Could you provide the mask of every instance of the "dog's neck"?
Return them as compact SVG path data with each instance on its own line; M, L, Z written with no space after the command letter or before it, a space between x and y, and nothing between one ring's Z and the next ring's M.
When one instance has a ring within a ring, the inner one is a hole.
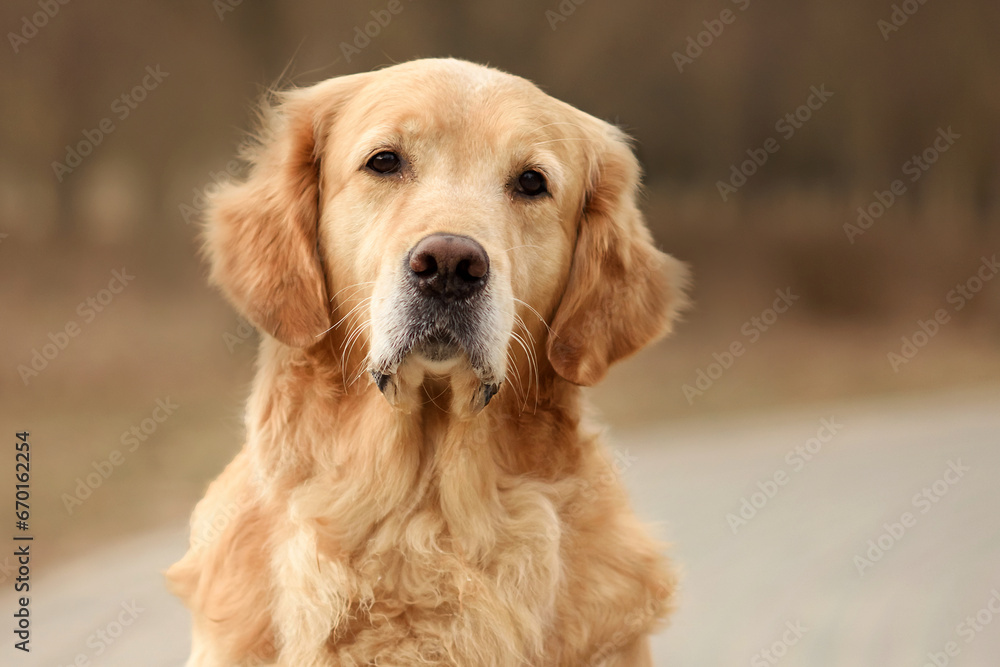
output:
M323 527L333 549L350 549L361 543L377 522L417 511L427 503L436 503L449 525L467 536L467 549L475 552L490 546L499 489L512 475L554 480L572 474L579 462L581 439L579 435L579 389L549 372L539 374L537 395L526 401L508 386L480 414L456 416L447 410L448 397L434 394L443 387L425 386L426 400L415 410L406 411L391 407L368 376L346 383L343 363L325 349L298 350L265 338L261 347L257 380L248 413L257 419L248 425L248 449L263 494L275 502L291 506L293 514Z

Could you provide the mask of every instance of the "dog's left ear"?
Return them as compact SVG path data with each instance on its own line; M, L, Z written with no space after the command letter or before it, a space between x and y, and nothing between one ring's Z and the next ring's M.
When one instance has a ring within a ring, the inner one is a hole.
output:
M589 176L568 283L552 323L547 349L549 361L560 376L575 384L589 386L601 381L612 363L629 355L669 332L678 311L686 305L684 291L688 278L687 266L656 249L636 201L639 182L639 166L626 138L617 128L599 121L582 128L590 138L587 143Z
M324 138L337 112L357 87L359 74L332 79L310 87L277 93L273 102L262 109L262 125L257 142L244 151L251 170L245 179L224 184L209 197L204 233L204 247L211 263L211 280L220 287L237 309L259 328L288 345L302 348L315 344L330 325L330 306L317 244L317 227L321 214L321 158Z

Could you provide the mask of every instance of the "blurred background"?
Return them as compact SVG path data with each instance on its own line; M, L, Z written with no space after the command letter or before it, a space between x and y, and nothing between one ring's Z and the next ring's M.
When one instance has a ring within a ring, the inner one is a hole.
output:
M252 375L256 336L206 283L196 239L204 192L239 167L231 161L253 120L253 104L269 84L298 85L420 57L451 55L488 64L531 79L555 97L617 124L633 136L646 174L643 207L661 247L693 266L695 304L671 339L622 364L590 395L603 419L621 432L846 403L854 404L994 386L1000 376L1000 281L992 282L1000 240L1000 5L986 0L824 3L817 0L677 2L581 0L490 3L399 0L358 3L213 0L144 3L13 0L0 7L5 42L0 73L0 371L0 424L8 434L29 429L33 442L33 524L38 568L52 567L121 537L182 523L208 482L241 446L242 406ZM13 461L5 455L0 468L6 480Z

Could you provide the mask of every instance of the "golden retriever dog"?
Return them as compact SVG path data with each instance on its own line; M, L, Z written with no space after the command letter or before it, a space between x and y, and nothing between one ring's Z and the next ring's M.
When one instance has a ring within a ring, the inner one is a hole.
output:
M212 194L204 239L213 282L262 334L257 373L246 409L246 445L208 490L192 516L190 551L168 571L169 583L193 613L193 647L188 666L605 666L651 665L648 639L670 610L676 581L661 552L631 510L619 478L596 433L584 424L581 388L598 382L613 363L663 335L683 302L684 266L655 248L636 203L639 167L621 131L545 94L525 79L459 60L429 58L275 94L262 113L262 130L245 155L249 173Z

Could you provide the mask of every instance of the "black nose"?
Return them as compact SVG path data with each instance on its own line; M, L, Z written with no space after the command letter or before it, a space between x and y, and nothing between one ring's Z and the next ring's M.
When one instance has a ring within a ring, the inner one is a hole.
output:
M489 270L489 259L487 253L479 243L469 237L440 233L436 233L427 236L417 243L410 252L408 264L411 278L422 293L450 298L466 298L482 290L485 285Z

